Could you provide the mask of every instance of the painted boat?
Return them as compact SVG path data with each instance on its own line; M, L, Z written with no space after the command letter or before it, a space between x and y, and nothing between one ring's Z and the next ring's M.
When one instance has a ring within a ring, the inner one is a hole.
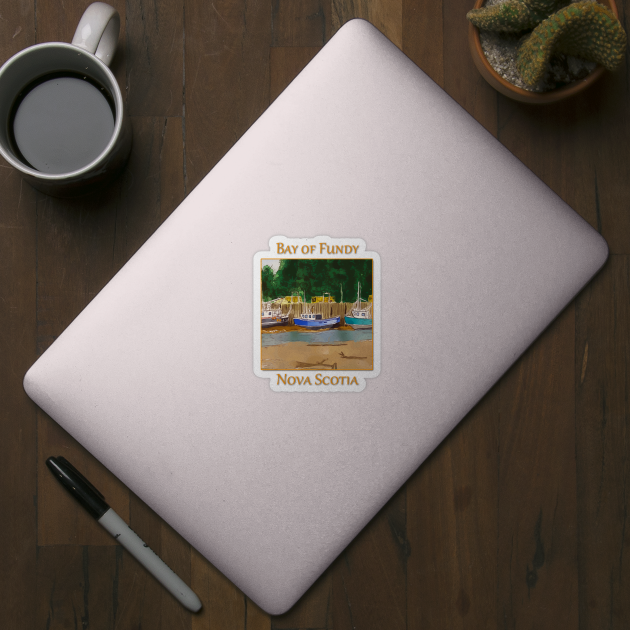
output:
M278 298L276 299L262 304L261 319L261 328L266 328L288 324L289 320L289 313L282 313L282 308L278 305L274 306L275 303L283 298Z
M307 306L307 310L299 317L294 317L293 320L294 325L311 330L324 330L332 328L340 323L340 316L328 318L324 318L321 313L313 313Z
M331 328L339 324L340 322L340 316L329 318L323 318L322 314L318 313L304 313L299 318L295 317L293 319L293 323L297 326L309 329L318 330L323 330Z
M351 326L354 329L372 329L372 303L367 303L366 307L362 308L362 302L360 296L360 282L358 288L357 300L354 304L350 315L346 315L344 319L346 324Z

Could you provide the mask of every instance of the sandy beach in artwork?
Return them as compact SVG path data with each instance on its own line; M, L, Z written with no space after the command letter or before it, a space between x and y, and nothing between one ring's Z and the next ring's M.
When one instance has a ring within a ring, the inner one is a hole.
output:
M344 341L320 344L314 339L312 343L297 341L274 345L261 348L261 369L266 370L296 370L301 371L318 370L373 370L373 340L355 341Z

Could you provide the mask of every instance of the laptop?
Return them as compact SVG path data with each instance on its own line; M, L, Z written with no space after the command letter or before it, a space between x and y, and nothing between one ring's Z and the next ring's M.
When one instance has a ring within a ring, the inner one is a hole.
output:
M29 370L23 384L30 397L266 612L279 614L289 609L446 436L603 265L609 252L604 239L369 23L355 19L344 26L133 257Z

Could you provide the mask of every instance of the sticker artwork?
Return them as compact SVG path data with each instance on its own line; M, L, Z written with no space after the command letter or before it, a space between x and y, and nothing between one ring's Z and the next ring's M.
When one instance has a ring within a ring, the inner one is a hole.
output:
M374 378L380 371L380 259L377 253L368 251L362 239L321 237L309 238L292 238L277 236L269 240L269 250L258 252L254 257L254 373L261 378L268 378L272 389L281 392L359 392L366 387L366 378Z

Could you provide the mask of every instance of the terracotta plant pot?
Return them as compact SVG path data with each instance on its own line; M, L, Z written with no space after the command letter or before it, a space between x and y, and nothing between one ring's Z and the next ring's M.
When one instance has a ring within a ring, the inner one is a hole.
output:
M585 78L564 86L541 93L528 91L514 85L498 74L490 64L485 55L482 48L478 28L469 22L468 27L469 46L474 63L482 76L492 87L502 94L512 99L523 102L541 104L559 101L579 93L597 81L605 71L602 66L598 66ZM609 7L618 19L618 12L614 0L601 0L600 4ZM476 0L474 8L478 9L484 7L484 0Z

